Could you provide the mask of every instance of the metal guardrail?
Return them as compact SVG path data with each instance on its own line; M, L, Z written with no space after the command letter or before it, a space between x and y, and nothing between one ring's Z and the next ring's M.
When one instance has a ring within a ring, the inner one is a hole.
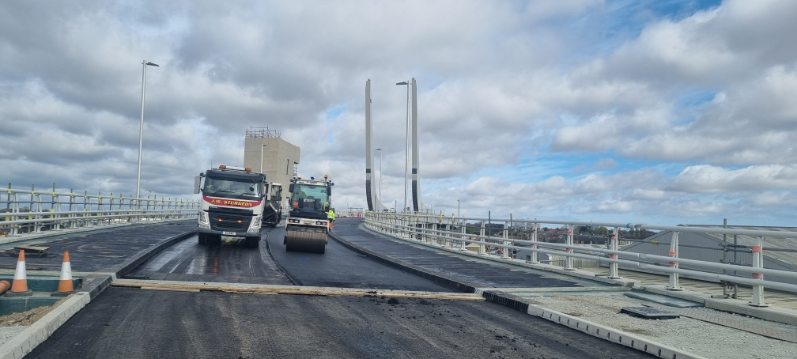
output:
M172 220L196 218L199 208L198 202L190 200L169 198L155 195L150 195L145 198L138 198L102 193L90 194L86 191L80 192L71 191L65 192L56 191L55 186L50 190L23 189L13 188L10 183L6 189L0 189L0 238L8 236L25 236L30 234L87 227L168 221Z
M486 256L497 256L508 261L524 261L512 257L511 250L523 250L531 252L525 263L536 264L541 263L539 254L543 253L562 260L558 260L565 271L575 270L574 259L581 259L606 264L609 268L609 279L620 279L619 266L647 271L668 276L668 290L682 290L679 281L681 275L707 280L713 280L751 286L753 290L750 306L766 306L764 295L765 288L797 293L797 285L789 282L797 282L797 272L764 268L763 245L764 238L770 237L789 238L797 237L797 232L749 229L690 226L673 226L586 222L544 219L529 220L445 217L441 215L386 212L366 212L365 225L372 230L400 239L419 241L449 249L465 251L468 245L478 245L476 253ZM752 264L748 266L679 258L680 248L689 246L679 243L679 235L686 232L754 236L758 242L751 246ZM650 230L671 231L669 252L667 256L619 250L621 229L631 231ZM574 243L574 226L599 226L611 228L605 249L588 245ZM545 242L541 238L542 224L563 225L564 243ZM510 233L525 233L528 239L511 238ZM764 280L765 274L785 280ZM710 270L721 270L735 275L718 273ZM680 268L681 263L692 269ZM746 274L750 277L739 276L734 273Z

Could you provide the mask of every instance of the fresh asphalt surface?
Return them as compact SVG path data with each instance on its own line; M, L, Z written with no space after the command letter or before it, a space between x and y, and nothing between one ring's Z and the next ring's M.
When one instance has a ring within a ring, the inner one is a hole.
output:
M79 357L84 358L415 358L636 358L647 357L642 353L613 344L538 318L525 315L493 303L428 300L387 300L379 298L327 297L287 295L248 295L211 292L190 293L155 291L111 287L78 313L44 343L29 354L29 358Z
M288 284L358 288L395 289L431 291L452 291L447 288L428 280L390 266L385 265L367 256L354 251L333 240L328 242L325 254L298 252L287 252L283 244L285 230L283 226L264 230L260 247L256 249L246 247L233 241L223 243L219 246L199 245L196 236L190 237L165 250L126 276L126 278L171 280L269 284Z
M44 239L29 240L22 243L12 243L0 245L0 268L14 270L16 266L17 258L13 253L13 247L23 244L48 247L45 255L38 255L29 251L26 255L26 267L28 271L40 270L49 271L59 271L61 267L63 251L69 250L72 270L76 272L116 272L121 264L141 251L149 249L169 237L172 237L196 229L196 221L181 221L169 223L141 225L133 225L125 227L98 230L90 232L66 234Z
M478 357L531 358L634 358L646 355L492 303L455 301L285 295L260 295L211 292L188 293L109 287L30 354L31 358L73 357L132 358L169 357L236 358L281 357L424 357L447 358ZM130 273L130 278L280 284L299 283L303 285L441 291L452 291L430 281L386 265L353 251L333 240L328 243L326 254L285 252L282 242L284 228L265 230L259 250L228 243L217 247L199 246L195 237L190 237L166 249Z

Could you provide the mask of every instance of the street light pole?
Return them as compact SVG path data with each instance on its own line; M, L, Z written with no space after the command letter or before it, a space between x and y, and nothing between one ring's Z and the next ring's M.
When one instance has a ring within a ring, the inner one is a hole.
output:
M460 215L460 201L458 198L457 203L457 216L458 218L462 217Z
M146 67L149 66L160 67L156 64L142 59L142 82L141 105L140 120L139 143L139 149L137 170L136 193L136 201L138 206L138 201L140 193L141 165L142 161L143 137L144 109L144 105L146 82Z
M403 211L407 210L407 191L408 173L409 151L409 92L410 90L409 81L403 81L396 83L396 85L405 86L407 87L406 104L405 129L405 163L404 186L404 204Z

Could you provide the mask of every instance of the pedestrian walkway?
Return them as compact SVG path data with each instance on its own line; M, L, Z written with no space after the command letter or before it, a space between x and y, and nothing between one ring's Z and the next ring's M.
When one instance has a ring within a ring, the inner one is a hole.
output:
M388 237L370 232L360 227L361 220L338 220L334 229L333 234L347 244L367 253L397 263L464 284L473 288L498 288L557 287L588 287L595 286L606 287L606 284L557 274L488 261L476 258L467 258L443 251L434 251L427 248L392 239Z
M137 254L157 245L171 237L194 231L196 227L196 220L176 221L178 222L146 224L95 230L96 231L63 234L22 242L7 244L0 246L0 251L13 252L14 246L35 244L47 248L46 252L38 256L28 252L27 264L28 270L39 271L59 271L61 266L61 259L60 254L68 250L72 256L72 270L79 272L116 272L126 259L133 257ZM16 261L16 255L4 255L0 254L0 271L4 269L13 271Z

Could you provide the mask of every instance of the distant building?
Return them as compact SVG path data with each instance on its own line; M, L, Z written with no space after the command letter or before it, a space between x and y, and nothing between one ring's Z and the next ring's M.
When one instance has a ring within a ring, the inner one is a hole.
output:
M271 129L267 127L259 127L247 129L245 134L244 159L244 166L252 168L253 171L266 174L267 181L280 183L283 187L283 197L289 196L288 191L288 187L290 180L294 174L296 166L300 161L300 148L282 139L279 131Z

